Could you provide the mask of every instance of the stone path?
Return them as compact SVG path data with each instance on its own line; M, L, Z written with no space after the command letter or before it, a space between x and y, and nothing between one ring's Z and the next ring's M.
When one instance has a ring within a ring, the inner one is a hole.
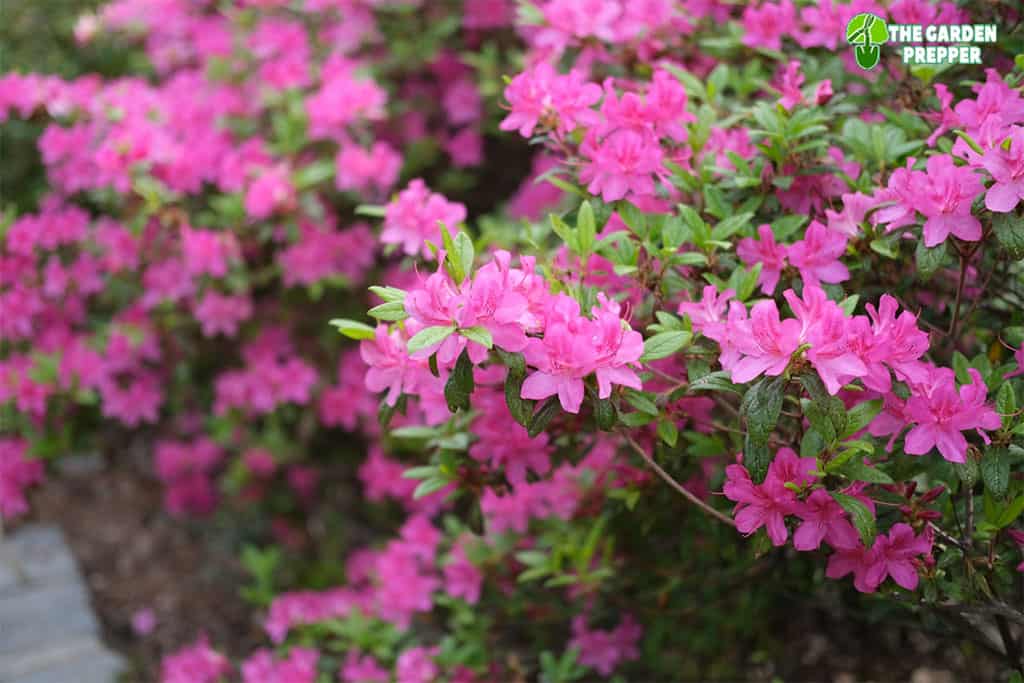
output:
M0 545L0 683L115 683L122 666L121 659L105 647L99 637L99 626L91 608L87 589L59 529L51 526L27 526L20 529ZM20 578L9 561L13 556L25 574Z

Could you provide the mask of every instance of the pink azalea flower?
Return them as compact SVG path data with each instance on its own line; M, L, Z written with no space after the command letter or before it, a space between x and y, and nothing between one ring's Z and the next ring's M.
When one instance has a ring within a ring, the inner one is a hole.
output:
M845 511L825 490L817 489L806 500L796 505L794 513L804 521L794 533L793 542L795 549L802 551L816 550L823 540L834 548L851 548L859 544L858 534L847 518Z
M579 615L573 619L572 626L573 637L568 644L568 648L579 648L579 663L594 669L603 676L609 676L621 662L634 660L639 657L638 643L643 633L643 629L630 614L625 614L617 627L611 630L592 629L588 626L586 616Z
M837 283L849 279L849 269L839 260L845 251L848 239L843 235L830 230L817 221L811 221L807 228L804 239L796 242L790 246L787 253L790 263L798 269L806 286L817 286L820 282Z
M584 82L584 74L580 71L574 70L565 75L558 74L550 63L540 62L513 78L505 90L505 96L510 105L510 112L500 124L500 130L518 131L521 136L529 138L536 128L550 129L559 137L571 132L581 125L587 126L597 122L597 114L590 108L601 99L601 89L597 84Z
M383 243L401 245L403 253L411 256L419 254L426 259L433 259L432 253L427 245L428 240L439 246L441 234L438 222L443 223L451 232L466 219L466 209L462 204L448 201L444 196L430 191L422 179L414 179L386 208L384 223L380 238Z
M467 557L462 544L457 544L453 549L448 562L444 567L445 587L445 592L453 597L465 599L468 604L475 604L479 601L483 579L483 575L479 570Z
M28 459L26 455L29 445L21 439L0 439L0 516L9 519L23 514L29 509L24 493L28 487L42 482L44 471L42 462Z
M388 670L384 668L370 655L361 655L358 650L350 649L339 674L339 680L343 683L388 683L390 676Z
M784 485L791 482L800 485L810 484L814 477L808 473L817 467L815 458L799 458L792 449L782 448L777 453L770 466L764 482L757 484L753 483L746 468L741 465L729 465L726 469L726 481L723 492L727 498L737 503L734 514L737 529L748 536L764 526L773 545L780 546L786 542L788 534L784 517L795 512L799 506L796 494Z
M589 135L579 150L587 160L580 171L580 181L586 184L589 192L600 195L608 203L631 195L652 196L655 192L655 180L665 177L669 171L663 166L663 152L656 139L649 135L644 135L628 129L619 129L600 141Z
M396 683L433 683L438 679L440 671L433 658L440 652L438 648L415 647L403 651L399 656L396 662Z
M643 352L643 338L641 334L630 327L620 316L621 307L618 303L607 298L602 294L598 294L599 305L593 308L595 335L591 338L598 354L595 360L596 376L599 389L599 398L606 399L611 395L613 383L638 390L642 389L642 383L634 368Z
M578 413L584 397L584 378L593 371L597 360L597 351L589 342L589 326L580 315L578 302L566 295L560 293L551 304L551 310L542 339L531 338L524 352L527 363L537 368L523 383L521 396L528 399L541 400L557 394L563 409L571 413Z
M1008 379L1019 376L1024 376L1024 343L1022 343L1020 347L1013 353L1018 366L1017 370L1004 375L1004 379Z
M1000 144L986 151L981 162L984 167L992 176L995 182L986 190L985 207L994 212L1005 213L1012 211L1024 197L1024 126L1011 126L1009 136L1009 149Z
M751 311L749 322L744 320L744 329L749 334L738 340L739 350L744 356L731 367L732 381L738 383L747 383L763 373L769 376L776 376L782 374L788 365L792 356L800 346L801 326L797 320L791 319L780 321L778 308L773 300L758 302Z
M781 50L781 40L784 35L791 35L795 26L797 25L795 8L790 0L783 0L778 4L767 2L749 6L744 10L742 21L744 29L743 44L749 47L759 47L775 50Z
M932 371L931 384L923 393L911 395L906 406L906 413L915 424L905 438L905 452L912 455L924 455L936 446L944 459L962 464L966 460L967 441L961 432L975 428L987 443L987 435L983 432L998 429L1001 425L1001 420L997 412L985 403L987 389L978 371L972 368L968 370L972 379L971 383L956 388L954 373L947 368L937 368Z
M951 156L943 154L928 158L926 173L921 186L915 188L912 198L913 206L927 218L924 227L924 242L926 247L933 247L945 241L950 233L966 241L981 240L982 230L980 222L971 213L972 202L983 190L982 180L971 167L956 167Z
M204 635L194 645L183 648L164 658L161 664L161 683L215 683L223 677L231 674L232 666L227 658L210 647L207 639Z
M864 221L867 212L879 203L876 199L858 192L842 194L843 211L839 212L826 208L826 224L829 230L849 237L855 237L862 232L860 224Z
M917 570L913 562L914 557L931 553L932 541L927 533L915 535L912 528L904 523L897 523L890 530L889 534L876 537L873 547L869 549L860 544L851 548L837 548L837 552L830 557L826 573L829 578L840 578L849 573L854 572L854 586L859 592L874 593L887 577L892 577L897 584L908 590L915 590L919 581Z
M768 296L772 295L777 285L783 270L786 264L787 246L776 242L771 227L765 224L758 227L759 240L747 237L740 240L735 251L745 265L750 266L760 262L762 266L758 281L764 294Z
M399 329L389 332L386 325L381 324L376 328L375 339L360 342L360 355L369 368L365 377L366 388L373 392L388 391L385 401L389 406L395 406L401 393L414 393L425 367L423 361L413 361L409 356L407 350L407 338Z

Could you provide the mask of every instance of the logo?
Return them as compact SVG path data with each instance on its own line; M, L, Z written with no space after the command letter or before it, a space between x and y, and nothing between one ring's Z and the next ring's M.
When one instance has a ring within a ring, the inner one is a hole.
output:
M981 49L977 44L997 43L998 29L994 24L963 25L947 24L926 25L916 24L895 24L887 25L884 19L872 13L859 13L848 22L846 29L846 42L854 47L855 62L863 69L870 70L880 63L882 45L896 44L903 62L909 65L937 66L959 64L982 64Z
M881 46L889 40L889 32L885 21L876 15L869 13L862 13L853 17L847 25L846 34L846 41L855 47L855 60L862 69L869 70L875 67L880 61Z

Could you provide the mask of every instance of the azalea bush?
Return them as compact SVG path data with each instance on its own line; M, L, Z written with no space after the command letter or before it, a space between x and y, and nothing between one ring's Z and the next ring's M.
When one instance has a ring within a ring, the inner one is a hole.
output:
M149 79L6 75L0 82L0 115L46 121L38 145L50 187L35 213L6 212L0 304L0 409L13 434L0 442L0 514L24 514L27 492L44 479L44 463L95 446L113 450L133 432L146 435L169 515L203 521L214 515L248 529L246 597L265 610L266 647L235 663L204 637L162 662L164 683L254 682L737 679L765 660L788 672L771 632L797 606L843 601L883 624L909 621L931 637L956 640L965 655L991 654L991 672L1020 671L1024 639L1024 65L1019 10L1009 3L972 7L924 1L736 5L711 1L388 2L356 0L209 2L118 0L75 25L83 50L103 41L136 42L150 61ZM998 24L1000 42L984 48L988 66L904 66L894 50L871 72L857 66L844 38L847 21L865 11L899 24Z

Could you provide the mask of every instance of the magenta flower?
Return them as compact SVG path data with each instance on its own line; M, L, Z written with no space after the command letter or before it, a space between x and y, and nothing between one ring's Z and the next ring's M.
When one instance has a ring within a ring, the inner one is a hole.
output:
M603 676L610 676L614 670L621 662L633 660L639 657L638 642L644 630L630 614L625 614L616 628L611 630L590 629L585 616L579 615L573 619L572 626L573 637L568 644L568 648L579 648L579 663L594 669Z
M414 179L386 208L384 224L380 237L382 243L401 245L403 252L411 256L419 254L425 259L433 259L432 253L427 245L427 241L433 241L436 245L440 244L441 232L438 224L442 223L451 231L466 219L466 208L462 204L448 201L444 196L430 191L422 179Z
M931 553L932 539L928 533L915 535L913 529L905 523L896 523L890 530L888 536L881 535L876 538L873 546L869 549L860 544L850 548L837 548L837 552L830 557L826 573L829 578L838 579L853 571L855 589L867 593L875 592L888 576L907 591L916 589L919 579L913 558Z
M842 194L843 211L839 212L829 209L825 209L826 223L829 230L849 237L856 237L861 231L860 225L869 210L875 207L879 203L877 199L858 192Z
M995 212L1006 213L1012 211L1024 197L1024 126L1011 126L1009 134L1009 148L998 145L986 151L981 162L984 167L992 176L995 182L987 190L985 201L986 208Z
M211 648L206 637L202 636L195 644L181 649L163 659L161 666L161 683L214 683L223 677L231 674L232 668L229 660L223 655Z
M797 25L795 8L790 0L784 0L778 4L763 2L755 6L751 5L745 9L742 19L744 34L742 40L743 44L749 47L759 47L780 51L782 36L793 34L793 29Z
M777 285L783 270L786 264L787 246L776 242L771 227L765 224L758 227L759 241L748 237L740 240L735 251L745 265L751 266L760 262L762 266L758 281L764 294L768 296L772 295Z
M563 409L571 413L578 413L584 396L584 378L594 370L597 359L597 351L590 343L590 327L580 315L578 302L566 295L560 294L553 300L543 339L531 338L524 352L527 363L537 368L523 383L521 394L523 398L538 400L557 395Z
M806 357L818 373L830 394L835 395L846 384L856 378L864 376L869 371L863 361L854 353L849 333L849 321L838 304L828 299L824 291L815 286L805 286L802 299L797 297L793 290L788 290L783 294L802 326L801 342L808 345Z
M830 230L817 221L811 221L803 239L791 245L788 250L789 262L798 269L806 286L817 286L820 282L837 283L849 279L849 269L839 260L845 251L847 243L846 237L840 233Z
M389 332L386 325L377 325L374 340L363 340L360 345L360 355L369 368L366 373L365 382L367 389L375 393L387 389L386 404L393 407L402 393L414 393L424 370L424 362L411 360L407 351L407 339L399 329Z
M953 371L947 368L935 368L932 372L930 385L920 394L914 394L907 400L906 411L914 425L907 435L905 442L905 452L912 455L922 455L928 453L933 447L938 449L943 458L952 462L963 463L966 457L967 442L962 432L975 428L987 444L988 440L984 430L997 430L1001 425L1001 420L997 412L985 403L987 389L978 371L972 368L968 370L973 382L962 386L957 390Z
M396 683L433 683L438 680L440 672L439 668L433 659L439 652L438 648L415 647L405 650L398 658L396 664Z
M602 294L598 295L599 306L595 306L592 311L594 318L593 325L595 332L592 340L597 352L595 366L600 398L607 399L611 394L613 384L625 386L638 390L642 389L641 379L633 368L638 362L644 348L642 335L630 327L620 316L621 306L616 302L608 299Z
M763 526L775 546L782 546L789 536L784 517L795 512L799 504L794 492L784 486L790 482L803 486L813 481L813 476L808 473L817 467L815 458L800 458L791 449L781 448L773 460L763 483L754 485L744 465L729 465L726 469L726 481L723 492L727 498L736 502L734 517L739 532L750 535Z
M28 487L42 482L44 471L42 462L28 459L26 455L28 448L27 443L20 439L0 439L0 517L8 519L21 515L29 509L24 493Z
M541 62L514 77L505 90L505 96L510 105L510 112L500 124L500 130L518 131L521 136L529 138L537 127L553 130L557 136L561 136L571 132L581 125L591 125L597 121L597 113L590 108L601 99L601 89L597 84L584 82L584 77L581 71L574 70L565 75L558 74L550 63Z
M601 195L607 203L632 195L651 196L655 193L655 178L661 179L667 175L667 170L663 165L663 152L656 138L627 129L619 129L599 142L589 135L579 149L587 160L580 171L580 181L587 184L588 192Z
M834 548L853 548L859 544L858 534L848 519L844 510L825 490L817 489L806 500L797 504L793 512L804 521L796 530L793 539L794 548L801 551L817 550L823 540Z
M454 597L461 598L471 605L476 604L480 598L483 576L479 569L467 558L465 550L462 544L458 544L453 548L448 562L444 567L445 592Z
M758 302L751 311L749 321L743 321L743 330L748 333L737 339L738 348L743 357L731 367L732 381L745 384L763 373L769 376L777 376L783 373L788 365L792 356L800 346L801 326L797 320L791 319L780 321L778 308L773 300Z
M956 167L951 156L942 154L929 157L923 184L913 189L912 202L914 207L926 217L924 228L924 242L926 247L933 247L945 241L950 233L966 241L981 240L982 232L980 221L970 213L972 202L983 190L982 180L971 167Z
M1013 354L1018 366L1017 370L1004 375L1004 379L1008 379L1019 376L1024 376L1024 343L1022 343L1020 347Z

